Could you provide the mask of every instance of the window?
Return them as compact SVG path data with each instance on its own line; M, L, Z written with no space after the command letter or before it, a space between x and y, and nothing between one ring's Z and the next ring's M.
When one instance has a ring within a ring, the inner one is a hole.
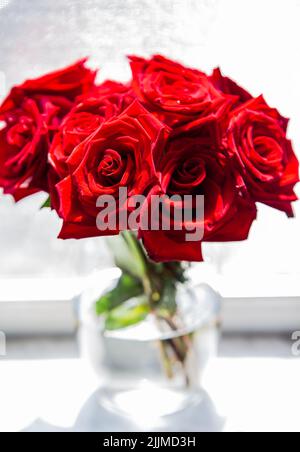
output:
M124 55L130 53L147 54L160 52L208 71L220 64L224 73L231 74L257 96L263 91L270 105L278 105L283 114L292 118L289 132L296 149L300 149L300 92L299 88L300 70L300 31L299 26L300 4L298 0L263 2L259 0L210 0L175 0L171 2L143 0L132 0L128 9L124 2L91 0L83 5L81 0L59 2L34 0L22 3L15 0L0 0L1 39L0 60L0 97L15 83L65 64L85 55L91 55L93 61L102 67L100 78L117 76L124 79L129 77ZM260 321L262 330L274 313L273 307L286 314L285 324L288 328L300 321L296 315L300 309L299 271L300 241L300 203L294 207L298 217L288 221L284 215L263 206L259 208L259 221L254 227L249 241L241 244L210 244L205 247L208 264L195 267L195 281L201 280L200 274L222 292L225 299L225 322L234 329L242 320L237 313L240 306L247 307L244 323L248 320L255 324L259 315L265 314ZM0 276L1 280L0 305L0 318L3 323L1 305L21 293L19 301L33 303L43 296L45 304L49 302L50 286L56 303L61 297L67 305L84 283L84 278L96 270L112 264L102 239L63 242L56 239L59 228L59 221L53 212L38 210L46 196L38 195L14 205L10 197L0 196ZM72 329L74 318L63 302L53 310L53 324L58 324L54 311L67 309L68 326L61 325L60 329ZM16 315L5 319L11 331L21 328ZM41 314L50 321L50 311L41 310ZM65 32L63 37L59 31L63 22ZM30 332L30 315L25 330ZM244 17L245 21L237 21L235 17ZM36 324L41 324L39 319L35 318Z

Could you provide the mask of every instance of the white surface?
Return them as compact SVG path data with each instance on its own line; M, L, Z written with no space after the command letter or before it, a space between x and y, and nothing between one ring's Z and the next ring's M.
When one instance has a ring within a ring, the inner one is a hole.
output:
M42 279L44 278L17 279L0 279L0 329L8 335L57 334L74 333L78 323L78 309L79 295L84 290L88 288L92 290L82 307L86 310L90 307L90 303L97 299L109 282L119 275L119 269L110 268L92 273L89 277ZM231 278L217 275L211 267L200 264L193 267L190 273L191 281L196 285L201 282L207 283L222 296L222 325L224 332L279 332L290 333L300 329L300 296L299 279L293 276L267 277L256 277L254 283L246 278Z
M88 287L92 286L96 289L95 301L106 285L110 281L119 273L119 269L109 268L102 271L91 273L88 277L66 278L0 278L0 330L4 331L8 335L41 335L70 334L75 332L78 324L78 309L80 294Z
M275 298L269 297L267 298L231 298L225 299L222 303L222 321L223 331L230 332L236 332L240 333L244 332L263 333L290 333L300 329L300 297L292 298L283 297Z
M8 346L8 353L14 360L0 360L0 431L140 431L221 431L230 432L275 431L300 432L300 418L299 414L300 398L299 386L300 372L300 360L291 356L291 342L278 338L245 338L233 337L223 340L221 350L222 357L212 361L205 376L205 385L207 393L204 397L202 404L175 416L168 417L160 423L150 422L147 417L147 424L135 424L126 419L121 419L99 407L95 393L98 387L99 382L84 361L74 358L74 351L67 342L51 342L36 346L34 341L21 345L20 341ZM43 353L49 357L50 346L55 347L57 359L37 361L32 359L34 349L37 355ZM23 352L23 361L16 360L17 356ZM72 356L68 360L62 356Z

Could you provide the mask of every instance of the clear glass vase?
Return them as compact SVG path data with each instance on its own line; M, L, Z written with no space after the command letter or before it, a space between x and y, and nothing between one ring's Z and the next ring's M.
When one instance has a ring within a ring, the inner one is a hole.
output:
M192 290L186 286L181 287L177 294L177 312L171 323L167 321L159 321L152 313L138 325L113 331L105 331L103 320L94 314L94 308L91 304L91 296L85 294L82 304L82 322L80 332L80 341L82 353L90 362L100 379L99 400L104 407L117 413L141 420L157 418L175 413L201 401L202 387L202 376L210 358L216 354L218 341L218 323L219 299L215 292L204 284L196 290Z

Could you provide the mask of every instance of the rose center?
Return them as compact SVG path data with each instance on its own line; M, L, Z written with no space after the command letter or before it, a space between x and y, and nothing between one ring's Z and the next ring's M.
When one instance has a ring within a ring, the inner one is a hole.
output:
M120 154L116 151L112 149L107 149L104 153L103 157L98 166L98 174L101 179L106 178L110 179L110 181L115 182L119 182L122 176L124 167L124 162L122 159Z
M195 158L184 162L177 169L173 175L171 183L169 189L170 193L175 194L184 194L188 193L190 194L196 190L198 190L203 182L206 178L206 170L205 163L200 159Z
M262 137L256 137L254 140L254 147L256 152L258 156L258 160L257 162L258 166L263 173L265 169L268 173L272 167L277 170L283 166L283 159L284 157L283 150L279 143L274 139L270 137L264 136Z

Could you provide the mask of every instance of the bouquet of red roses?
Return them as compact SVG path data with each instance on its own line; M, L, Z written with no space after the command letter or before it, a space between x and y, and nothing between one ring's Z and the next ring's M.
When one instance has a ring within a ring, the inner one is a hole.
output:
M299 179L299 164L287 135L288 120L268 105L262 96L256 99L217 69L210 76L157 55L148 60L136 57L129 57L133 78L127 85L110 80L98 85L95 81L96 73L88 69L84 60L64 69L14 87L0 108L0 187L18 201L39 191L48 192L49 198L45 205L55 209L62 220L61 239L119 235L122 240L113 239L110 243L122 273L116 287L97 301L97 314L104 315L107 329L126 327L143 320L150 312L172 330L177 330L177 284L185 282L184 261L202 261L201 243L245 240L257 213L256 203L260 202L293 216L292 202L297 200L294 188ZM184 368L191 336L184 337L162 344L163 359L169 376L174 362L180 362ZM193 229L199 234L191 236Z
M84 59L70 67L14 87L0 108L0 183L5 193L13 195L17 201L40 190L50 193L50 206L56 210L63 221L60 237L64 239L116 234L130 228L128 216L133 210L133 204L127 200L143 195L146 207L140 206L138 234L153 261L202 261L201 242L241 241L247 238L251 226L256 217L256 203L261 202L294 216L291 203L296 199L294 188L299 179L298 162L287 134L288 121L266 103L263 97L254 98L217 69L209 76L197 70L188 68L161 56L155 56L148 60L137 57L129 57L132 70L132 79L127 85L109 80L97 86L95 82L96 73L86 68ZM154 210L158 217L165 215L162 209L153 208L153 195L162 196L163 204L176 205L176 210L184 206L180 196L189 196L190 221L203 232L198 242L186 240L187 220L171 213L170 227L142 227L144 215ZM99 215L105 208L98 199L102 197L111 196L116 202L107 215L114 218L110 227L101 227ZM193 212L195 196L204 197L204 212L200 219ZM120 188L126 188L127 197L122 198ZM179 196L173 203L168 197Z

